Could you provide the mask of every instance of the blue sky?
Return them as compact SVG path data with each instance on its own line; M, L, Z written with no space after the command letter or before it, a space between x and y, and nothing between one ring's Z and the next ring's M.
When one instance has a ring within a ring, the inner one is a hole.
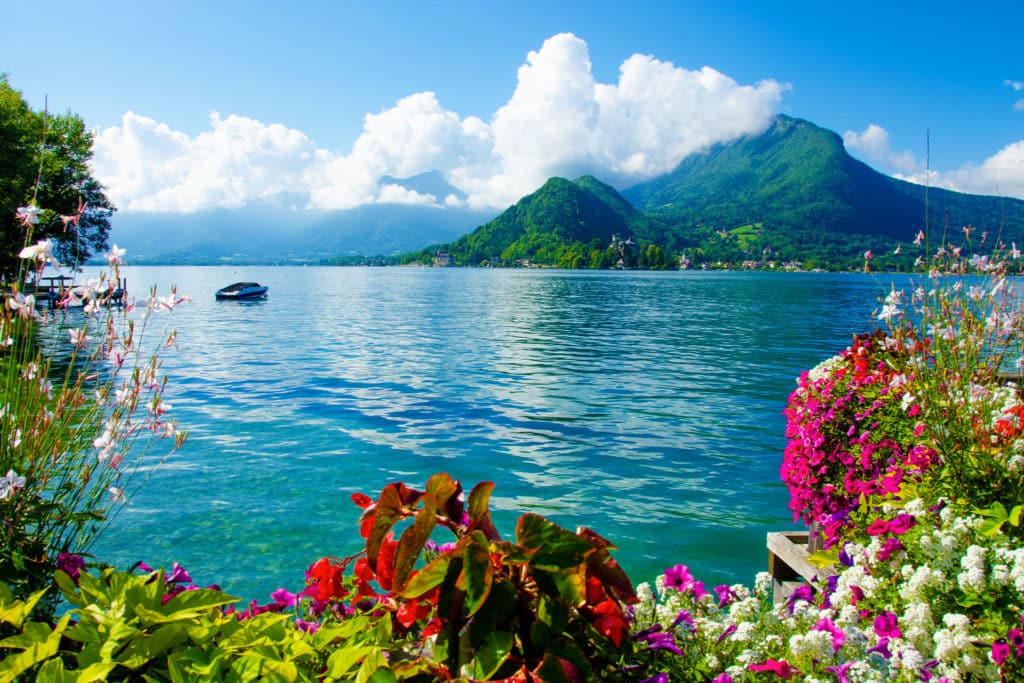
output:
M869 2L854 4L818 2L330 2L62 2L46 0L5 7L0 28L0 67L34 107L76 111L97 131L95 169L122 210L179 211L242 206L259 200L287 201L299 208L344 208L382 200L444 205L447 198L420 195L380 183L381 176L403 177L438 169L477 206L505 206L552 176L590 172L622 188L668 170L686 155L720 141L764 129L777 112L802 117L845 136L849 150L881 171L919 181L924 179L926 130L934 183L973 192L1024 197L1024 57L1019 49L1024 3Z

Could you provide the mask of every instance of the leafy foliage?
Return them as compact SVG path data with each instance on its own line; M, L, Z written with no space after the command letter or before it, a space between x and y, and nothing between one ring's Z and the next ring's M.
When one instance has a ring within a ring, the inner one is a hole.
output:
M17 254L29 241L43 239L54 239L54 254L63 264L75 266L84 263L91 255L106 249L111 215L115 210L89 168L93 136L81 118L70 112L58 115L32 111L19 92L13 89L5 76L0 75L0 275L9 279L17 274L19 265ZM16 218L16 208L30 205L44 208L28 241Z

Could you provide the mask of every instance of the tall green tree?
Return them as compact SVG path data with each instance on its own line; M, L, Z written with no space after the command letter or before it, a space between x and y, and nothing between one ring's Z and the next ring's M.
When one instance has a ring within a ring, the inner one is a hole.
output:
M18 252L27 244L43 239L53 239L54 254L63 265L77 268L93 254L106 249L111 217L115 208L105 195L104 188L93 176L89 163L92 156L93 134L78 115L68 112L56 115L32 109L19 91L12 88L6 74L0 74L0 276L9 281L17 275L19 267ZM17 217L18 208L31 205L41 208L34 224L26 225Z

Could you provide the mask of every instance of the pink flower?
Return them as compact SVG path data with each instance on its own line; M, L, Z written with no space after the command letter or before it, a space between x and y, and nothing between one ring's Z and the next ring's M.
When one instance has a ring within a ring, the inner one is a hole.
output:
M842 629L829 619L823 618L817 622L811 630L821 631L831 633L833 640L833 649L834 653L838 652L845 643L845 633Z
M889 528L890 533L897 535L901 535L917 524L916 519L911 515L905 513L901 513L890 523Z
M897 624L897 618L895 614L889 611L885 611L878 615L873 622L873 628L875 632L880 638L901 637L902 633Z
M879 536L888 533L890 529L890 522L881 518L878 518L866 527L866 534L873 536Z
M999 639L992 644L991 652L990 655L994 663L998 666L1002 666L1003 662L1008 658L1011 653L1010 645L1002 639Z
M780 660L768 659L762 664L752 664L747 667L752 671L767 672L773 673L778 677L784 679L789 679L801 672L793 667L785 660Z

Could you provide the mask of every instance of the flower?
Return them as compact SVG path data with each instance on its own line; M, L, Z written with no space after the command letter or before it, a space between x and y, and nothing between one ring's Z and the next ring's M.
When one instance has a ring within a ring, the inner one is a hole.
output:
M873 622L873 628L876 634L881 638L887 638L892 637L897 638L902 636L902 631L898 628L896 615L890 611L884 611L875 618Z
M124 263L123 258L127 250L118 247L116 243L112 246L110 253L104 254L108 261L109 265L113 266L113 265L117 264L119 265Z
M0 500L10 498L14 493L16 489L23 488L27 482L25 476L18 476L13 470L9 470L4 477L0 477Z
M16 217L21 224L26 227L38 224L39 220L38 217L42 210L34 204L29 204L31 205L16 208Z
M80 573L86 566L84 559L79 555L63 552L58 555L57 562L57 569L65 572L77 586Z
M19 253L19 258L33 260L42 263L56 263L52 250L54 245L50 239L39 240L36 244L23 248Z
M777 660L769 658L763 664L752 664L748 666L749 670L757 672L770 672L783 679L789 679L801 672L793 667L785 660Z

